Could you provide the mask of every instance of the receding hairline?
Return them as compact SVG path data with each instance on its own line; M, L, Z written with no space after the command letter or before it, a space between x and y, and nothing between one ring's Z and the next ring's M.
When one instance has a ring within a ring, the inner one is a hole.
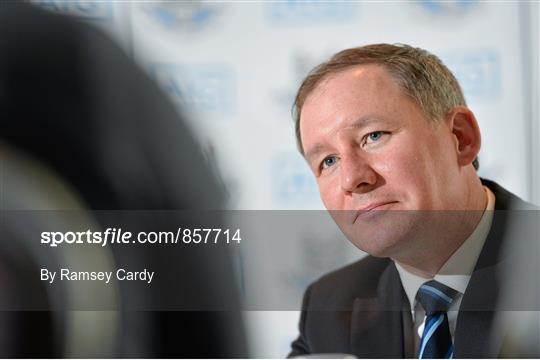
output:
M370 62L371 63L357 64L352 64L335 71L328 72L323 75L316 81L315 81L302 99L302 108L311 96L320 89L326 85L330 81L346 72L351 71L355 69L368 68L378 69L382 70L384 74L388 75L388 76L404 95L408 95L400 84L398 76L392 73L391 68L382 63Z

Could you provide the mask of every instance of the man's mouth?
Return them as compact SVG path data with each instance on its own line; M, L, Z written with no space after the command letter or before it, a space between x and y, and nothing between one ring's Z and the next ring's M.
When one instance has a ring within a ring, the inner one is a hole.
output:
M353 223L357 221L360 218L368 216L378 211L383 211L385 210L394 204L398 202L396 201L387 201L383 202L378 202L369 204L359 209L355 212L354 217Z

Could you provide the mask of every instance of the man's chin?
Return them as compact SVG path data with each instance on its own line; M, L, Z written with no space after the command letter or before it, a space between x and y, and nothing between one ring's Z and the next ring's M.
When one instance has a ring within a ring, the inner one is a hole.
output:
M394 256L397 251L398 253L399 244L386 240L387 239L375 242L376 241L360 241L357 239L350 239L349 237L349 241L355 246L366 253L374 257L381 258L389 258Z
M383 216L372 222L358 221L352 224L339 226L351 243L361 250L373 256L382 258L395 256L404 247L406 242L414 237L416 220L418 220L417 214L413 212L393 212L387 211Z

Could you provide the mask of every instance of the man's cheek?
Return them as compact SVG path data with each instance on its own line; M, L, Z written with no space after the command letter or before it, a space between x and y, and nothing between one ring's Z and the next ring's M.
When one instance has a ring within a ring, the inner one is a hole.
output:
M318 182L320 197L324 205L327 210L339 210L343 209L342 204L342 195L339 190L339 184L329 181L325 179Z
M400 184L415 183L418 176L423 171L419 165L421 161L418 155L404 156L408 154L402 154L402 156L395 157L381 165L380 172L388 182L394 182Z

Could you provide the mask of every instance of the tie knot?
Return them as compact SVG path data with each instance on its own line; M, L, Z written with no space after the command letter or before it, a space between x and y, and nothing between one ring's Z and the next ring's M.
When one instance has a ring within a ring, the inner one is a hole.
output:
M436 281L432 280L423 284L418 291L417 295L417 299L425 310L427 317L437 312L447 312L453 301L458 294L458 292Z

